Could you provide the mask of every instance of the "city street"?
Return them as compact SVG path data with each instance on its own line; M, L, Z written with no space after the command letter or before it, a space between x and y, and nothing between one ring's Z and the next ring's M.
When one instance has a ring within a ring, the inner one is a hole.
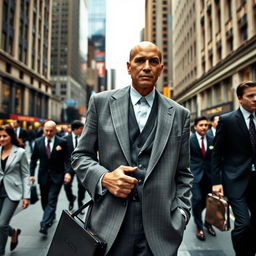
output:
M15 228L20 228L22 232L19 238L19 243L16 249L12 252L9 251L10 239L7 245L6 256L46 256L48 247L49 246L55 230L57 226L57 221L60 217L62 209L68 208L68 204L65 193L63 188L62 188L58 204L56 221L48 231L48 236L46 237L39 233L39 225L42 215L41 206L39 201L34 205L30 205L28 209L25 210L17 209L16 214L13 218L11 224ZM202 242L197 239L194 234L195 228L192 217L184 234L184 240L180 248L178 256L234 256L231 243L230 232L223 232L217 231L217 237L211 237L206 232L206 241ZM74 181L73 188L76 188L76 178ZM86 200L90 199L87 195Z

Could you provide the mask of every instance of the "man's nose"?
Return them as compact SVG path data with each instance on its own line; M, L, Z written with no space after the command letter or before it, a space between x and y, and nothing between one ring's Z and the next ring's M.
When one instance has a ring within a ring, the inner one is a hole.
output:
M149 60L146 60L144 64L144 70L149 70L150 69L150 65Z

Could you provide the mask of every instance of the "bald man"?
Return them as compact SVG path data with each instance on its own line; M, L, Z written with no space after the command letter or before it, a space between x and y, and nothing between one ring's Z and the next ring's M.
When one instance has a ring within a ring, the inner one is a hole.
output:
M39 232L47 236L47 229L52 225L53 219L54 221L58 197L62 185L64 181L65 170L65 166L67 159L67 141L55 135L57 131L56 127L56 123L53 121L49 121L45 123L43 130L45 135L35 140L35 144L33 152L31 157L30 170L30 181L33 182L35 181L35 171L37 164L38 159L40 162L38 173L38 182L40 187L41 197L41 203L43 211L44 211L41 223Z
M132 81L132 85L118 90L104 92L95 94L91 97L85 126L78 144L72 155L72 166L76 173L94 201L88 224L91 230L100 236L108 244L104 255L119 256L153 256L175 256L183 236L183 232L190 216L191 201L190 203L192 175L189 169L189 144L190 124L189 111L168 98L164 97L155 87L157 81L163 69L162 56L158 47L150 42L141 42L132 49L127 64L127 69Z

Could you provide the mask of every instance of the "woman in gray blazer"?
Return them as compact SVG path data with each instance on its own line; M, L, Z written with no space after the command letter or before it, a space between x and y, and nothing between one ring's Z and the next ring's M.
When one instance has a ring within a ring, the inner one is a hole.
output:
M20 200L22 199L22 208L24 209L28 207L29 203L30 193L29 176L30 176L28 163L27 158L25 154L25 150L19 146L22 145L17 138L14 130L10 125L0 126L0 153L1 157L0 166L0 256L4 256L8 236L11 236L11 242L10 249L11 251L15 249L18 243L18 236L22 230L18 229L13 229L9 224L12 217L18 205Z

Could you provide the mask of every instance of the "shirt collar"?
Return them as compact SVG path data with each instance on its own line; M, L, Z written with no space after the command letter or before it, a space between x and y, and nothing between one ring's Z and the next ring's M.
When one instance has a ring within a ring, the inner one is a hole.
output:
M54 144L55 138L55 137L54 135L50 140L52 141L50 142ZM46 136L45 138L45 144L49 143L48 142L48 138Z
M206 136L205 134L204 136L200 135L197 131L195 133L198 140L202 140L201 139L203 136L205 140Z
M136 105L142 96L133 86L131 86L130 93L130 95L133 106ZM145 96L145 100L146 99L148 104L149 104L151 108L152 106L154 101L155 95L155 88L153 88L152 92L151 92L147 95Z
M254 118L255 117L255 113L253 113L251 113L246 110L241 106L240 105L240 110L241 110L243 117L244 115L245 120L249 119L249 116L252 114L253 114Z

